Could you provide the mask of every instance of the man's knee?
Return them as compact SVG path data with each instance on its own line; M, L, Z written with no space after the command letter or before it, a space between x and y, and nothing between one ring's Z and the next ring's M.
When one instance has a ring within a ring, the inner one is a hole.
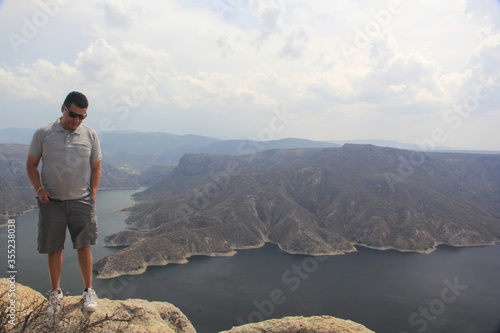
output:
M78 256L85 257L91 256L92 255L90 246L83 246L85 247L81 247L77 248L77 250Z
M63 256L62 255L62 250L58 250L58 251L51 252L47 254L49 258L54 258Z

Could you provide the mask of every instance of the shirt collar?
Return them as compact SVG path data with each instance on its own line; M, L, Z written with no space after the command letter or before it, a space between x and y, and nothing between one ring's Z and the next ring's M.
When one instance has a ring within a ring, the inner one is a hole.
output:
M56 130L56 131L61 132L69 132L62 126L60 120L60 116L56 121L54 125ZM81 125L77 127L77 129L69 133L80 134L81 132L81 126L84 124L79 124Z

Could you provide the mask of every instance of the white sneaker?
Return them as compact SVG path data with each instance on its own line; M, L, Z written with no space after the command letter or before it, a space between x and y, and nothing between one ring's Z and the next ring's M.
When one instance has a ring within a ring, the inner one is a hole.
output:
M85 310L91 312L95 311L95 310L97 306L97 302L98 298L95 292L92 288L88 288L87 291L83 291L83 306Z
M63 294L61 290L52 290L49 294L48 306L46 311L49 315L53 315L58 313L60 310L61 306L61 302L63 298Z

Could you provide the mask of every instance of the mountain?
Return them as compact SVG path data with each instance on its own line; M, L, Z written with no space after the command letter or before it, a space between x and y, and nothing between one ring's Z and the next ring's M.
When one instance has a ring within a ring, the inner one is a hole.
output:
M31 208L34 203L34 199L35 195L30 182L26 174L26 159L29 146L17 144L0 144L0 226L4 223L9 216L18 215Z
M427 150L422 148L422 147L416 144L412 144L399 142L394 140L384 140L378 139L380 140L357 140L335 141L331 142L341 145L348 144L368 144L377 146L382 147L387 147L408 150ZM437 147L433 150L453 150L453 148L445 147Z
M121 165L125 162L129 164L134 168L143 170L154 165L175 165L186 151L194 150L219 141L218 139L193 135L175 135L166 133L154 132L117 132L101 133L100 137L101 141L101 149L109 155L105 156L111 161L118 161L122 163L114 165L116 166ZM123 158L124 153L126 158Z
M155 165L176 165L180 159L185 153L200 154L240 155L274 149L297 148L337 147L340 145L333 143L292 138L269 141L239 140L220 140L213 138L191 135L175 135L163 133L125 132L114 132L103 134L101 145L102 149L108 162L116 166L123 166L130 169L143 170Z
M160 181L168 176L172 172L175 167L168 165L158 165L151 167L146 170L142 171L138 177L138 180L141 186L145 187L149 187Z
M279 140L267 141L241 140L225 140L208 145L195 150L193 149L188 152L193 153L220 154L229 155L241 155L248 154L249 152L258 152L266 150L279 149L306 148L320 148L337 147L341 146L335 143L320 141L313 141L304 139L288 138Z
M394 140L358 140L336 141L331 141L331 142L339 145L350 144L369 144L381 147L387 147L407 150L424 151L428 151L430 147L426 147L416 144L412 144L399 142ZM475 150L459 148L455 148L443 146L432 147L432 151L439 152L469 153L477 153L496 154L500 154L500 151L488 150Z
M237 174L251 172L264 172L276 170L292 165L306 163L317 150L299 149L294 157L286 150L279 151L273 150L265 150L259 153L249 154L241 156L201 154L186 154L179 162L178 166L171 172L169 176L142 192L134 195L135 199L142 201L155 200L179 195L204 184L214 181L218 183L223 182L228 178Z
M276 149L313 148L324 148L339 147L347 143L362 144L371 144L376 146L412 150L426 150L415 144L409 144L391 140L360 140L338 141L314 141L305 139L291 138L267 141L248 140L222 140L210 137L194 135L177 135L160 132L116 131L109 132L98 132L105 161L113 166L137 173L156 165L176 165L180 159L185 153L198 154L202 153L207 154L232 155L236 156ZM0 129L0 143L14 143L29 144L35 129L15 128ZM460 152L452 148L444 147L439 147L434 150ZM484 151L481 153L494 153L496 152ZM472 151L462 151L470 153Z
M347 144L339 148L322 148L275 150L240 156L188 154L183 157L176 168L162 181L144 192L140 199L147 201L128 208L127 229L105 238L107 245L126 247L94 263L100 278L110 278L125 274L141 274L150 265L164 265L170 263L185 263L187 258L193 255L232 255L236 249L259 247L266 242L276 243L285 252L312 255L329 255L355 251L354 245L363 245L381 249L392 248L403 251L430 252L439 244L462 246L490 244L500 240L500 155L439 153L425 153L366 145Z
M98 188L102 190L107 189L129 189L138 188L141 186L139 176L135 174L131 174L124 170L119 169L104 161L101 165L101 180Z

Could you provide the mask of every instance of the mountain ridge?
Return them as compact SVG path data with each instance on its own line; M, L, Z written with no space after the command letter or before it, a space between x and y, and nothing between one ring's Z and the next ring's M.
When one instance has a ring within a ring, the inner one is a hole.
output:
M126 274L141 274L150 265L185 262L191 255L231 255L237 249L262 246L266 242L277 244L284 252L311 255L330 255L355 251L354 244L378 248L392 248L403 251L430 252L439 244L462 246L492 244L500 239L500 156L494 155L437 153L422 155L423 161L409 174L398 174L402 156L414 156L414 152L368 145L345 145L339 148L272 150L244 156L186 155L160 186L152 187L157 193L150 191L142 198L150 200L127 209L129 228L104 239L109 246L127 246L119 251L96 262L95 267L101 279ZM393 184L388 181L388 174L402 179Z
M181 157L186 153L197 154L201 153L233 155L241 155L272 149L312 148L324 148L339 147L345 144L371 144L376 146L410 150L425 151L429 149L425 147L420 147L416 144L403 143L393 140L323 140L318 141L299 138L287 138L268 141L261 141L249 139L223 139L191 134L179 135L163 132L117 131L108 132L98 131L105 160L117 168L124 167L137 170L144 170L155 165L176 165ZM16 143L29 145L35 129L21 128L5 128L0 130L0 143ZM434 147L433 151L447 151L473 153L476 151L446 147ZM500 151L481 151L481 153L500 153Z

